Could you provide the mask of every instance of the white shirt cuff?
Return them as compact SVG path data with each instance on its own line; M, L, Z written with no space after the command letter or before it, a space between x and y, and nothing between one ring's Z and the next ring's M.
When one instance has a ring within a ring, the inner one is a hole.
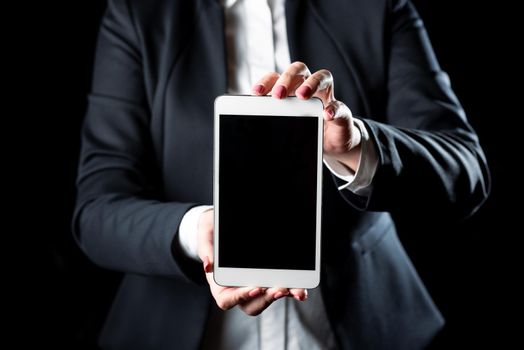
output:
M178 235L180 244L184 252L187 256L196 260L200 261L198 254L198 243L197 238L198 230L198 226L200 215L206 211L213 209L213 206L205 205L200 205L192 208L186 212L181 221L179 228L179 233Z
M347 166L330 156L324 155L323 160L327 168L337 177L346 182L346 183L338 187L338 190L347 189L358 195L364 196L368 196L371 190L372 180L378 165L378 157L376 149L364 124L361 120L354 118L353 120L354 126L360 130L361 136L361 145L358 165L355 173Z

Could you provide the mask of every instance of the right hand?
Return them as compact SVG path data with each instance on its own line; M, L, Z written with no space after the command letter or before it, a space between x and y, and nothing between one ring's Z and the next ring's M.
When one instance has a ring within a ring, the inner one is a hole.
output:
M334 78L330 71L323 69L317 71L312 74L307 66L302 62L296 61L288 66L282 74L274 72L266 74L251 88L254 95L262 96L270 93L274 98L281 99L295 95L300 99L307 100L316 97L320 99L324 106L324 135L323 146L324 154L333 157L354 171L358 168L361 152L360 144L362 136L358 128L354 126L352 112L346 104L336 99L334 95Z
M213 274L213 250L214 212L212 209L201 214L198 226L198 254L203 263L205 273L212 294L219 308L223 310L228 310L237 305L247 314L253 316L260 314L276 300L286 296L291 296L300 301L304 301L307 297L307 291L303 289L271 288L247 287L226 287L220 286L214 281Z

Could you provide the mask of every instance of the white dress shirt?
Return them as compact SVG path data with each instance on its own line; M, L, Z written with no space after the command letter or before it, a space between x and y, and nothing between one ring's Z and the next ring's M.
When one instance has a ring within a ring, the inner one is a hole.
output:
M304 303L290 298L284 298L275 302L261 314L255 317L246 315L238 307L224 312L213 306L206 328L203 343L203 349L275 350L286 349L335 349L337 345L327 317L319 288L309 291L308 298ZM270 71L283 72L291 62L287 37L285 10L285 0L223 0L227 53L228 92L235 94L250 94L252 86L262 77ZM376 169L378 161L375 148L363 123L354 117L354 123L361 133L361 151L359 164L355 173L344 165L328 156L324 156L324 163L330 171L346 182L339 189L346 189L365 196L369 193L372 179ZM198 206L189 210L182 219L179 229L180 243L187 255L197 260L197 228L200 215L213 206Z

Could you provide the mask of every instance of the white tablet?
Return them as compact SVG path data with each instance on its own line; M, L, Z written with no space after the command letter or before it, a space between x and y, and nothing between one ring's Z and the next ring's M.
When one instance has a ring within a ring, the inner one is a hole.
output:
M214 137L214 201L215 219L214 242L214 278L219 285L300 288L314 288L320 283L320 264L322 175L323 105L317 98L306 101L292 97L280 100L267 96L220 96L215 100Z

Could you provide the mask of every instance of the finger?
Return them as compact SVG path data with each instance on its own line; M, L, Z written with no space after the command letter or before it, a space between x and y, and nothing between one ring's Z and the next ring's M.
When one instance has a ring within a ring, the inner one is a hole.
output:
M350 109L344 103L340 101L334 100L327 104L324 108L324 121L336 121L336 124L347 125L347 122L352 122L352 113Z
M211 210L205 212L201 214L198 225L197 244L197 248L199 257L203 262L205 257L208 257L210 262L212 263L214 259L213 242L213 220L214 212Z
M206 258L208 262L208 263L212 265L214 260L214 256L213 247L212 243L205 242L201 242L200 244L199 242L198 254L202 262L205 263ZM204 270L206 270L205 265L204 263Z
M269 288L265 293L273 297L273 299L277 300L285 296L289 295L289 289L285 288L273 287L275 288Z
M197 237L197 244L198 254L204 264L204 270L207 272L211 272L214 259L213 234L213 226L207 227L199 227L199 231ZM201 215L209 216L208 212ZM210 220L213 220L212 216Z
M213 265L211 261L208 256L205 256L203 260L203 266L205 273L211 273L213 270Z
M279 78L275 83L271 92L272 96L280 99L284 98L289 95L293 95L297 87L301 85L311 74L307 66L303 63L298 61L293 63L281 74Z
M324 151L330 154L343 154L360 144L361 140L361 135L359 129L354 126L351 110L343 103L339 101L334 101L325 106L324 113Z
M306 289L290 289L290 296L291 296L297 300L302 301L306 300L308 296L308 293Z
M273 87L275 83L278 79L280 75L276 72L272 72L267 74L255 84L252 88L252 93L255 95L266 95Z
M353 118L351 110L342 102L338 101L334 101L325 108L324 118L327 122L323 124L328 128L334 127L333 131L339 129L341 133L346 131L349 133L346 148L349 150L355 147L360 144L361 140L361 134L359 129L353 125ZM332 118L331 120L328 118Z
M228 310L242 302L244 302L250 299L249 293L251 292L251 289L243 290L228 289L230 288L221 290L215 298L218 307L223 310Z
M333 153L337 154L347 152L351 136L350 129L350 118L349 114L351 113L347 107L341 102L337 101L333 101L324 108L324 142L323 147L325 152L329 154Z
M334 100L333 90L333 77L330 71L323 69L314 73L296 90L296 94L298 98L304 99L308 99L314 96L321 98L325 106Z
M263 294L258 297L248 301L240 304L239 307L247 314L251 316L255 316L261 313L275 301L289 294L289 291L285 288L270 288Z
M262 288L244 287L237 288L227 287L223 287L216 285L216 287L211 286L211 290L214 297L219 308L223 310L228 310L239 304L247 302L261 295L262 291Z

